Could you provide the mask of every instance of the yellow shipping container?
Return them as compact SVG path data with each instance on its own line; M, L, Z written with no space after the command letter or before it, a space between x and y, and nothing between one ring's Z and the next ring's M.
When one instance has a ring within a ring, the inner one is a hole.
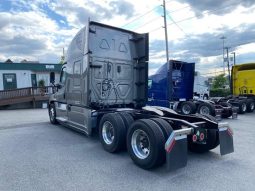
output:
M255 63L248 63L244 64L238 65L233 66L232 71L232 80L233 94L236 95L252 94L255 95Z

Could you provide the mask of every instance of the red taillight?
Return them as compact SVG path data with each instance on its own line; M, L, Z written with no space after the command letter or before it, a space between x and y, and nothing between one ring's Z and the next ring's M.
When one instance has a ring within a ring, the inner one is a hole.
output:
M233 132L232 129L228 128L227 131L230 136L233 136Z
M197 136L194 134L192 137L192 141L195 142L197 141Z
M200 141L203 141L205 137L204 134L205 133L200 133Z

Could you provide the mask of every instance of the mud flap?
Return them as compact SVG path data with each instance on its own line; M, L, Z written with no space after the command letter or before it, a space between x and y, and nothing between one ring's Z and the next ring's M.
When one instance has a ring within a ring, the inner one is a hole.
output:
M187 129L177 130L172 132L167 141L165 144L166 156L166 161L167 169L168 171L172 171L186 166L187 162L187 135L191 133L193 129L189 128Z
M222 123L220 124L219 125L219 135L220 147L220 151L221 155L224 155L234 152L233 139L233 132L228 125L229 124L224 123L224 124Z

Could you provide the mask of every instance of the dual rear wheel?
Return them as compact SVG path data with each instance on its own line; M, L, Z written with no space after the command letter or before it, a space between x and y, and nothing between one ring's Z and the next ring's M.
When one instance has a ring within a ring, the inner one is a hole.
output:
M173 130L170 124L164 120L159 118L145 119L140 119L135 121L130 114L123 112L119 113L113 113L105 114L101 119L99 126L99 132L100 140L102 145L105 150L112 153L120 151L127 148L129 154L134 163L141 167L141 168L148 169L161 165L165 160L165 154L164 145L167 139Z
M161 118L141 119L134 121L133 117L128 113L122 112L124 113L109 113L104 115L101 119L99 126L99 134L101 143L104 149L109 152L112 153L127 149L130 156L134 163L140 167L144 169L150 169L159 166L165 162L166 158L166 153L164 149L165 143L173 130L169 122ZM219 142L218 132L215 130L207 130L207 140L206 144L200 144L192 143L190 139L188 139L188 147L190 151L200 153L206 152L218 146ZM212 121L215 119L211 116L205 117Z

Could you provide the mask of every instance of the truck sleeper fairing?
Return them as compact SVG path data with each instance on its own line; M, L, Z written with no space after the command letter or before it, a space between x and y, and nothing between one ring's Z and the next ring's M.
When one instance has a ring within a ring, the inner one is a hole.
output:
M187 154L187 146L192 145L194 147L206 145L208 140L214 143L212 146L203 150L209 150L217 146L220 142L225 154L233 151L233 145L232 134L225 134L230 131L228 125L223 131L220 125L202 116L186 116L180 115L166 108L154 107L144 107L147 101L148 61L148 34L140 34L90 21L73 39L68 49L67 62L63 67L58 90L49 100L49 114L51 123L55 124L58 123L71 127L90 135L92 132L92 128L98 128L100 140L104 149L109 152L118 152L126 146L133 161L139 166L147 169L163 163L163 158L166 158L170 170L182 167L186 164ZM214 137L213 141L209 137L209 132L213 132ZM223 133L228 138L222 138L220 129ZM156 140L161 144L152 144ZM198 139L191 142L196 136ZM142 151L144 155L141 156Z
M98 108L115 106L118 105L133 105L133 107L139 105L145 105L147 98L147 94L146 90L148 84L144 81L147 75L147 65L144 61L148 60L148 55L147 51L148 47L144 46L148 40L148 34L138 34L133 32L122 30L116 30L116 28L108 27L104 25L92 22L90 25L88 40L89 58L90 75L89 79L90 81L89 88L91 92L90 95L90 106Z

